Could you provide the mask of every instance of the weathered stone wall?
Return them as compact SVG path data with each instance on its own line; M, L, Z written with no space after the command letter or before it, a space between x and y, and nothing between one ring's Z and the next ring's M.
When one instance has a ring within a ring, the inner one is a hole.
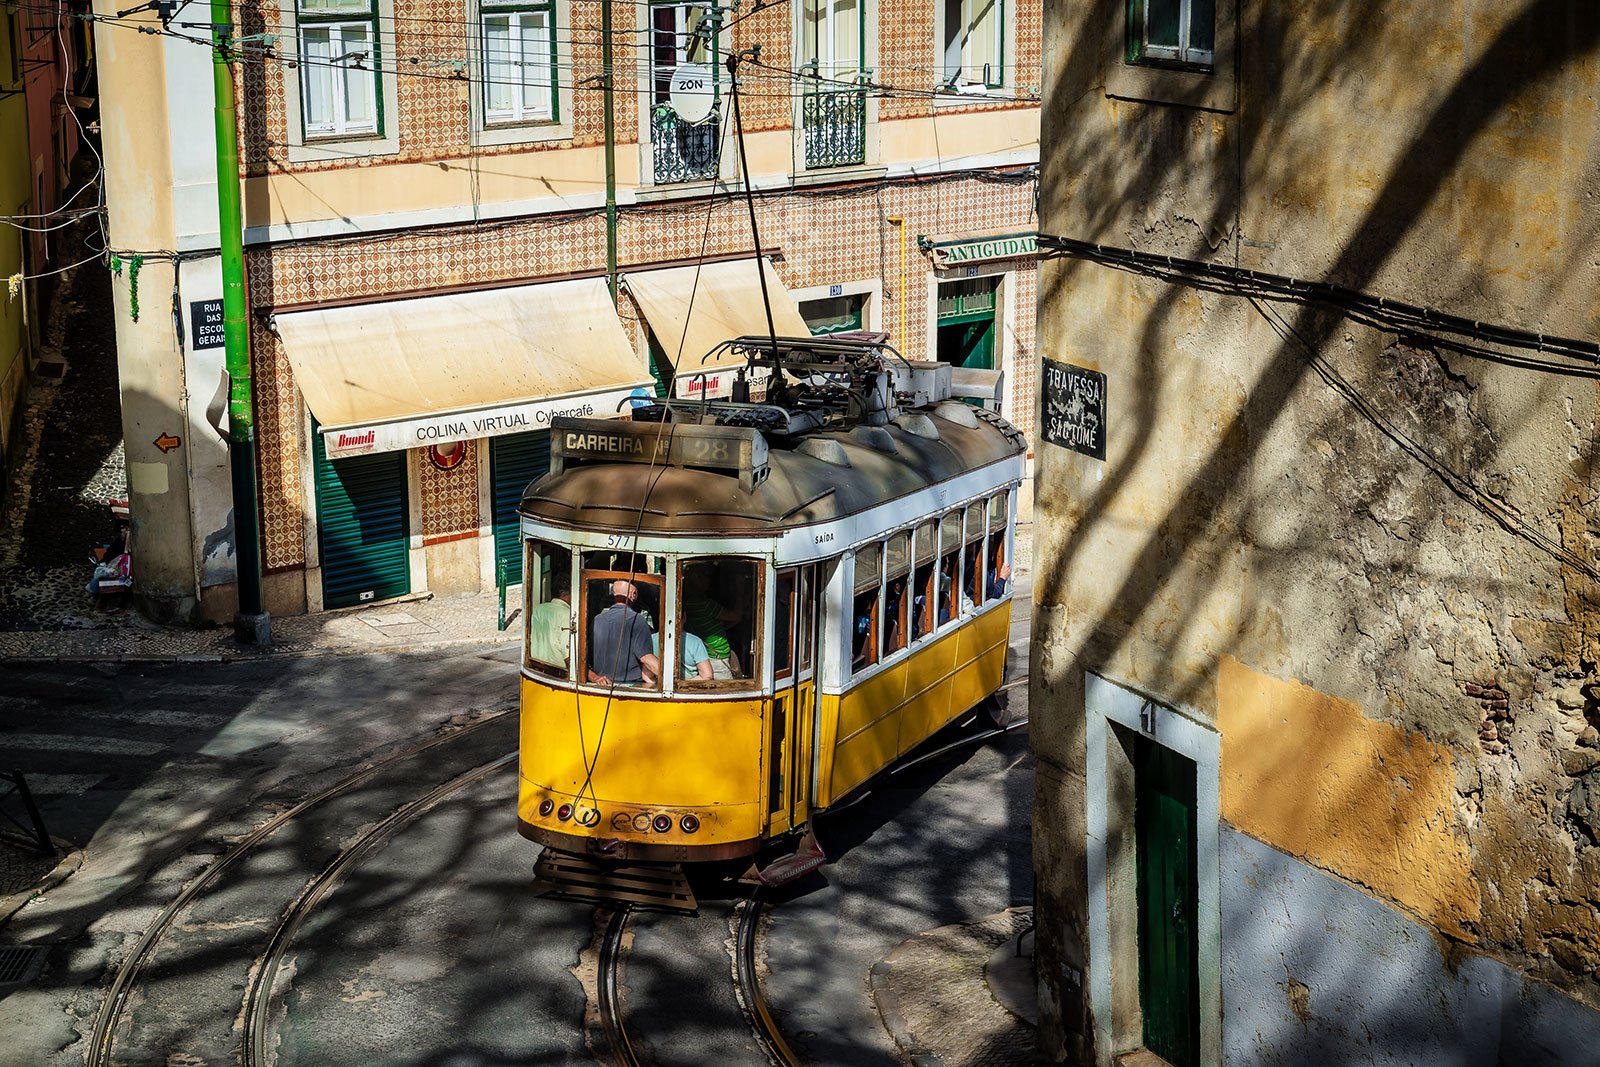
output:
M1131 962L1090 959L1087 918L1107 900L1090 896L1087 876L1083 672L1093 670L1202 720L1221 733L1221 820L1430 933L1439 969L1484 956L1591 1009L1600 1009L1600 591L1596 581L1595 381L1506 363L1492 344L1471 355L1384 322L1361 323L1326 306L1281 303L1063 257L1040 266L1039 354L1107 373L1109 446L1105 464L1046 444L1038 456L1035 743L1040 759L1036 828L1047 1041L1085 1062L1112 1052L1091 1047L1086 973ZM1495 324L1583 340L1600 335L1595 196L1600 186L1600 11L1579 2L1219 4L1218 68L1210 75L1144 71L1124 65L1121 3L1047 6L1041 231L1077 239L1327 282ZM1281 979L1314 1026L1339 1013L1437 1009L1374 990L1317 988L1341 979L1322 971ZM1598 1017L1581 1010L1567 1018L1599 1035ZM1520 1030L1496 1038L1515 1062ZM1248 1046L1224 1018L1224 1048ZM1303 900L1289 913L1317 922Z

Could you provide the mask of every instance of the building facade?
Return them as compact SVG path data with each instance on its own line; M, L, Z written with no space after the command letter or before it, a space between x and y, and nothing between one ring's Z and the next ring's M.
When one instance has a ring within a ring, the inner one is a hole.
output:
M0 506L4 502L11 472L23 449L21 426L28 381L40 357L44 299L55 271L83 258L84 252L64 239L61 211L68 196L72 165L83 143L73 110L93 104L84 94L93 84L92 58L82 20L73 17L69 4L56 7L22 5L0 9L0 218L0 277L8 282L0 300ZM93 207L91 195L83 194L84 206Z
M1260 5L1144 0L1050 6L1046 16L1041 205L1040 387L1032 733L1038 760L1035 832L1039 970L1046 1047L1073 1063L1108 1065L1142 1047L1172 1064L1591 1063L1600 1033L1600 572L1596 566L1597 189L1600 185L1600 14L1581 2Z
M618 299L607 296L606 107L599 0L532 2L400 0L338 5L288 2L240 7L240 140L267 604L272 613L315 611L412 594L481 591L517 578L514 504L546 460L548 419L563 412L624 413L635 389L717 394L729 384L700 361L715 340L766 329L725 62L730 51L761 47L740 68L739 108L763 259L778 331L882 330L909 355L1004 371L1001 408L1023 420L1031 413L1039 7L1037 0L981 5L826 0L731 9L689 4L612 4ZM168 103L157 127L107 134L114 246L172 251L143 263L150 292L172 288L182 324L118 315L129 461L137 583L153 611L182 618L226 618L235 598L227 456L221 437L222 351L215 322L220 294L210 132L210 50L174 36L152 38L102 27L104 106L136 122L134 100L153 93ZM184 441L167 453L143 445L166 432ZM162 200L159 217L140 207L148 190Z

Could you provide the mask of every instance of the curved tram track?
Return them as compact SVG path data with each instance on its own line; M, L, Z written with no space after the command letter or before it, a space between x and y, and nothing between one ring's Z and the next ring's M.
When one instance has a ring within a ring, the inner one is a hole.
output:
M738 914L737 931L733 948L736 997L757 1041L771 1063L784 1067L798 1067L800 1061L785 1040L767 1003L759 976L757 945L761 916L764 906L759 891L733 905ZM620 993L623 953L622 948L633 909L631 905L622 905L611 913L601 940L597 984L600 1024L615 1067L644 1067L624 1020Z
M256 852L275 833L298 818L363 785L382 773L434 748L465 737L516 712L512 707L413 743L374 762L302 800L263 823L212 862L181 890L146 928L120 966L94 1020L86 1061L87 1067L111 1067L117 1030L129 1008L130 1000L164 936L171 930L181 914L233 867ZM349 847L307 887L273 937L280 955L294 930L278 944L284 926L293 920L294 928L348 867L397 828L448 795L515 759L515 751L455 778L380 822ZM251 1002L259 995L259 980L250 986ZM251 1063L252 1042L246 1037L246 1063ZM267 969L257 964L257 974Z

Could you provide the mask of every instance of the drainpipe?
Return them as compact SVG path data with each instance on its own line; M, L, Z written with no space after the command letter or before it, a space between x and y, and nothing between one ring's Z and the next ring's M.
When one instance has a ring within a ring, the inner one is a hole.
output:
M229 377L229 447L239 608L234 620L235 638L242 643L265 646L270 643L270 622L263 605L253 422L253 402L245 288L241 200L237 143L237 116L231 54L232 16L230 0L211 0L218 198L219 241L223 288L226 369Z
M615 134L613 97L612 0L601 0L603 111L605 147L607 268L608 285L615 304L618 298L617 251L617 220L615 154Z
M899 244L899 260L900 278L897 299L899 315L899 350L903 357L906 353L906 299L905 290L907 278L906 247L906 223L904 218L889 216L884 220L898 227L900 235Z

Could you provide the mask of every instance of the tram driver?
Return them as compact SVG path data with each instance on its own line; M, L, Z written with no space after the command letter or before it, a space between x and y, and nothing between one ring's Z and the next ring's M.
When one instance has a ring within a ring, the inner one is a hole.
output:
M620 579L611 583L612 604L594 618L591 629L589 681L601 685L653 685L660 676L660 660L652 648L651 629L647 617L634 608L638 595L637 587L631 582Z

